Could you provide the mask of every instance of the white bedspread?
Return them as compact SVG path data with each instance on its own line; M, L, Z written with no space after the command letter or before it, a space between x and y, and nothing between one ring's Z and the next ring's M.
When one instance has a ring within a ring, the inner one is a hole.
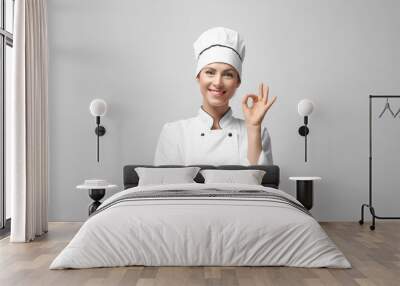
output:
M50 269L104 267L134 265L159 266L217 265L222 266L282 266L350 268L350 264L341 252L330 239L315 219L303 212L289 205L260 199L232 198L193 198L184 199L170 198L124 201L106 208L86 221L72 240L50 265ZM278 194L297 202L293 197L279 190L261 186L230 184L180 184L176 185L146 186L133 188L120 192L109 198L101 205L100 209L112 201L131 192L163 190L201 190L205 188L215 188L227 190L262 190Z

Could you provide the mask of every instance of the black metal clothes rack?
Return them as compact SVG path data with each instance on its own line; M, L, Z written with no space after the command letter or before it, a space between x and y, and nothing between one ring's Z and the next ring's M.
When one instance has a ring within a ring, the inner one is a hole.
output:
M372 100L375 98L383 98L387 99L392 98L400 98L400 95L369 95L369 202L367 205L366 203L362 204L361 209L361 220L360 218L359 223L361 226L364 222L364 209L365 207L369 208L370 212L372 216L372 225L370 225L370 230L375 230L375 219L400 219L400 217L390 217L380 216L376 215L375 208L374 210L372 199Z

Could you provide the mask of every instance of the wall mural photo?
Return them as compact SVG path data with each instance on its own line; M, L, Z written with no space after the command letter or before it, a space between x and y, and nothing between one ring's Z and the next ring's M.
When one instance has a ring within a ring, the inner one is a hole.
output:
M194 43L194 51L197 62L195 74L203 100L196 117L167 123L163 126L156 149L154 161L155 165L177 164L182 165L200 164L219 165L273 165L271 141L267 128L261 126L262 122L268 111L276 100L276 97L269 98L269 88L267 84L261 83L257 94L248 94L243 97L242 108L245 120L233 117L230 102L241 82L242 65L245 57L245 43L242 36L236 31L222 27L215 27L203 32Z

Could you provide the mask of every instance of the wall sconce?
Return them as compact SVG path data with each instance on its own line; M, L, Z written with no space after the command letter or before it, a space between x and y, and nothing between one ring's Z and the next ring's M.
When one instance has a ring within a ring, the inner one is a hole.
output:
M310 100L306 99L302 99L298 104L298 113L302 116L304 117L304 125L299 128L298 131L300 135L305 137L305 162L307 162L307 136L309 133L309 128L307 127L308 123L308 117L312 112L314 108L314 104Z
M96 117L96 122L97 126L95 129L95 133L97 136L97 162L99 162L99 136L103 136L106 132L106 129L102 126L100 124L100 117L105 115L107 110L107 105L105 101L101 99L95 99L91 101L90 106L90 111L93 116Z

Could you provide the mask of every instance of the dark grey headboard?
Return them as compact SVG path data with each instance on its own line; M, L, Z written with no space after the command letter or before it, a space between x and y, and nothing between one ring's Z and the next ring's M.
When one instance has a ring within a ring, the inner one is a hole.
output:
M262 165L247 166L235 165L222 165L218 166L206 165L190 165L192 166L196 166L202 169L210 169L231 170L254 169L267 171L262 180L262 185L268 187L272 187L278 189L279 185L280 179L279 167L275 165L270 165L266 166ZM139 178L135 170L136 167L161 168L159 167L186 167L181 165L164 165L160 166L146 165L125 165L123 171L124 189L135 187L138 185ZM200 173L193 179L198 183L204 183L204 179Z

